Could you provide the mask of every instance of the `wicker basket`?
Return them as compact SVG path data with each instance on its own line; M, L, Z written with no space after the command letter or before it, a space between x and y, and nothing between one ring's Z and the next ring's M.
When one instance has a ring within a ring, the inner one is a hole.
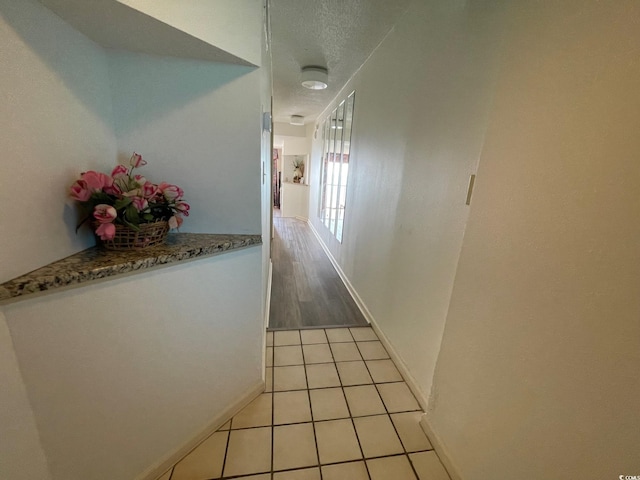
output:
M152 223L139 224L139 231L136 231L124 225L117 224L115 236L112 240L102 240L96 235L97 242L104 248L110 250L136 250L163 244L169 232L169 226L167 221L160 220ZM100 225L94 223L94 230Z

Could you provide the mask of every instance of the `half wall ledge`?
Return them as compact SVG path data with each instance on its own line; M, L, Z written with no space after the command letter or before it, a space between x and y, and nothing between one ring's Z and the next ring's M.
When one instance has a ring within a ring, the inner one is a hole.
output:
M131 273L144 271L158 266L193 260L261 244L261 235L233 234L211 234L175 233L168 236L165 244L140 250L122 251L108 251L95 246L11 280L0 285L0 302L5 303L28 295Z

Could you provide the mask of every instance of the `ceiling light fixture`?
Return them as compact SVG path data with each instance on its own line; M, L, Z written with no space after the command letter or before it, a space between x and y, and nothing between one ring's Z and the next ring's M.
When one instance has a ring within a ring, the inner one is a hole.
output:
M327 88L328 84L328 73L327 69L323 67L313 66L302 67L301 83L304 87L313 90L322 90Z
M304 124L304 117L300 115L292 115L290 119L290 124L293 125L303 126Z

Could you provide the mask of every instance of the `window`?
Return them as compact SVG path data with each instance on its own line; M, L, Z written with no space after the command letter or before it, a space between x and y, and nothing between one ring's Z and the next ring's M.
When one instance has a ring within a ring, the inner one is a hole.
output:
M347 184L349 169L350 148L355 92L354 91L334 109L330 116L325 120L322 127L323 137L323 148L321 176L321 186L319 208L319 217L323 223L340 242L342 242L346 202Z

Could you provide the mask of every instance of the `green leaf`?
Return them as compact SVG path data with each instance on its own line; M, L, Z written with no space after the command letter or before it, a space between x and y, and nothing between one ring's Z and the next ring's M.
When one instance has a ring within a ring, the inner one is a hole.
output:
M140 229L138 225L135 225L131 223L124 218L122 220L124 224L132 229L137 232L141 230Z
M125 207L129 206L132 202L132 198L130 197L124 197L120 199L119 199L115 202L114 207L116 210L120 210Z
M105 204L112 205L113 203L113 197L103 192L94 192L92 195L92 200L94 200L94 204Z
M133 224L137 225L140 223L140 219L139 214L134 205L130 204L126 206L125 213L125 218L130 222Z

